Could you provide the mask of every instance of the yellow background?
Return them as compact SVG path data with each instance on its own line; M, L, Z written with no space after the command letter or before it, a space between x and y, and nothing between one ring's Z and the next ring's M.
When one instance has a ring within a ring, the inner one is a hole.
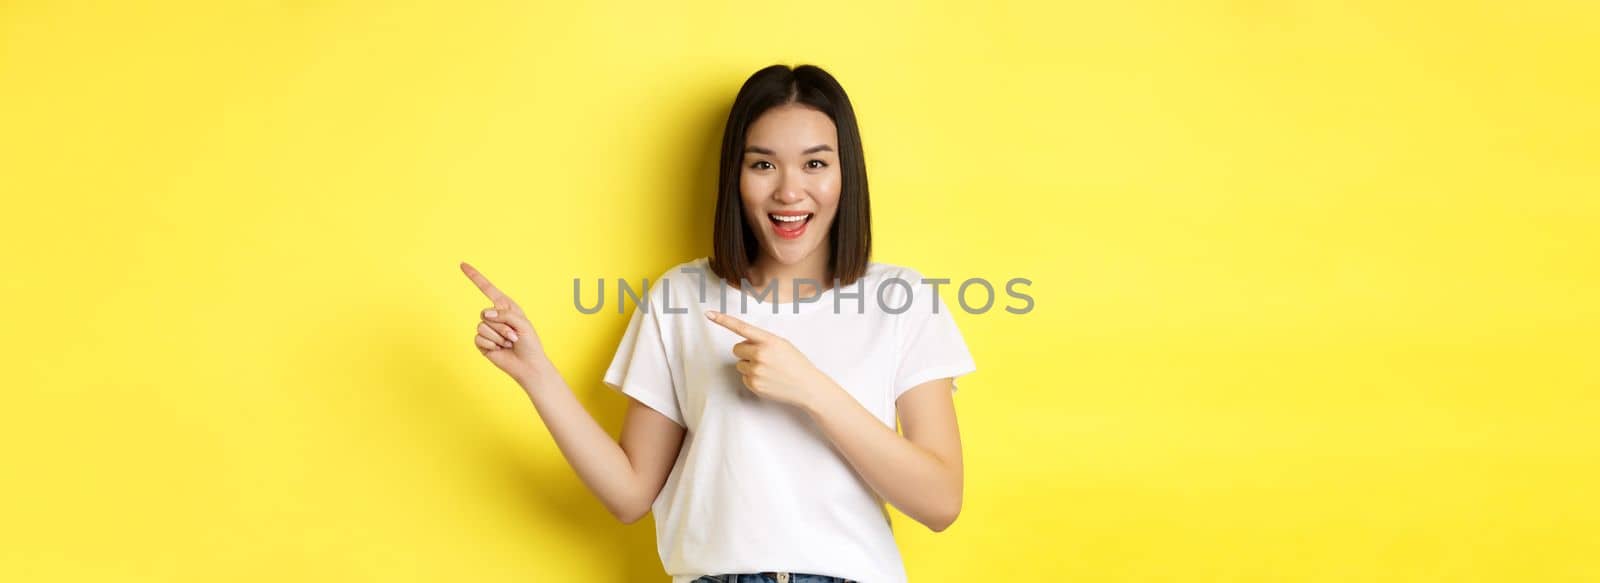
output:
M525 396L470 346L481 298L455 265L470 260L527 307L581 401L615 434L625 400L598 382L626 321L613 311L586 317L571 306L571 278L649 277L708 250L716 150L727 107L746 75L772 62L822 64L854 98L868 152L879 259L945 277L1032 278L1030 315L956 313L980 367L956 396L968 463L964 514L940 534L893 514L912 581L957 581L1026 574L1069 581L1600 581L1600 197L1600 11L1593 2L1336 2L927 4L227 2L0 2L0 242L3 246L0 579L12 581L663 581L650 519L626 527L613 520L567 467Z

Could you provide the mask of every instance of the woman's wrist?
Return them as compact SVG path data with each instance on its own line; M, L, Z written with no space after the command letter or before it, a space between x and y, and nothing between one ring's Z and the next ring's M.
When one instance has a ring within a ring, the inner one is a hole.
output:
M800 404L801 409L814 418L822 415L827 411L834 407L836 400L841 396L848 396L848 392L834 381L825 375L820 375L822 379L819 390L811 394L807 402Z
M558 379L559 375L550 359L545 354L540 354L529 367L529 371L514 380L528 392L549 385L553 379Z

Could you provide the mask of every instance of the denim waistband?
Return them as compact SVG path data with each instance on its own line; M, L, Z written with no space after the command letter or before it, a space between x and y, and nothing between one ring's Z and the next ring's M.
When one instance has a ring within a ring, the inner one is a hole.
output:
M758 573L740 573L702 576L693 583L857 583L853 580L833 576L792 572L760 572Z

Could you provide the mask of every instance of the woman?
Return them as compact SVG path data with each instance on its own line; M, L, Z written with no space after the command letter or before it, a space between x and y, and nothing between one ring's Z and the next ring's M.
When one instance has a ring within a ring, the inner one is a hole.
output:
M630 397L619 445L586 413L545 355L538 336L520 308L465 262L461 268L495 304L482 312L474 341L481 353L525 388L566 459L603 504L625 524L655 513L660 559L675 583L711 581L896 582L907 580L883 501L938 532L954 521L961 507L963 459L953 404L954 378L975 370L973 359L940 296L912 269L869 261L870 231L867 181L859 132L848 97L833 77L818 67L774 65L751 75L736 97L724 132L712 256L684 262L656 279L636 308L603 382ZM897 413L905 436L894 430Z

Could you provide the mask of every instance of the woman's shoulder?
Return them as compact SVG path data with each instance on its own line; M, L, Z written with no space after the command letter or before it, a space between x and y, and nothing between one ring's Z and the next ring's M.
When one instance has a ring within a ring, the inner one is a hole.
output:
M951 279L934 274L929 274L909 265L888 262L870 261L861 282L863 288L885 306L897 306L891 313L903 313L914 309L921 313L936 313L943 308L937 305L944 302L939 296L939 288L951 283Z
M654 295L660 293L663 287L673 288L670 293L679 293L678 289L686 289L706 285L706 281L715 282L715 276L710 269L708 257L698 257L680 262L667 268L648 280L648 285Z
M920 282L923 277L922 273L913 267L901 264L877 261L868 262L863 278L872 281L881 281L893 279L899 279L904 280L914 285Z
M672 278L694 277L701 274L710 275L711 273L709 256L701 256L683 261L669 268L661 275L661 279Z
M699 257L680 262L654 274L648 280L652 288L656 286L657 282L670 281L675 285L681 280L697 278L701 273L710 274L709 260L704 257Z

